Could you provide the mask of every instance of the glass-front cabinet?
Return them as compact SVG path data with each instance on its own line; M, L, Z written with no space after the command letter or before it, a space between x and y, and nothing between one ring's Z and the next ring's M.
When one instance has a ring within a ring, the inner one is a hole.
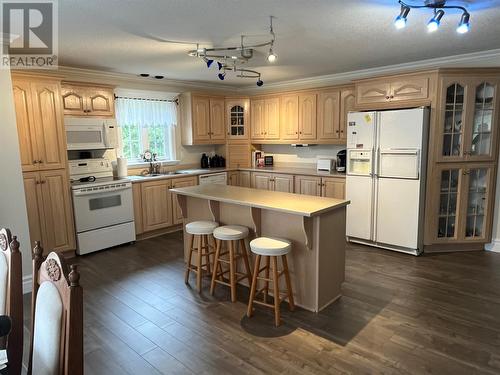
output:
M498 101L497 96L498 78L472 79L460 77L447 77L442 79L441 91L440 112L438 117L439 137L438 161L442 162L459 161L493 161L497 158L495 146L497 111Z
M435 180L439 187L438 192L437 218L434 235L436 242L448 242L452 241L471 242L485 242L490 235L491 230L489 216L492 209L491 192L494 183L493 179L495 168L494 164L472 163L468 166L453 165L451 164L438 166Z
M250 126L249 115L249 105L250 107L249 99L233 99L229 100L226 100L226 112L227 134L227 139L238 140L238 139L243 140L249 139L249 130Z

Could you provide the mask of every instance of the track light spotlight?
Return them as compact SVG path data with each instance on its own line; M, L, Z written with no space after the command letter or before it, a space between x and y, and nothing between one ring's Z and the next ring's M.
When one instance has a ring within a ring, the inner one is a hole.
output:
M223 64L221 62L217 61L218 70L221 70L223 68Z
M210 67L212 64L214 60L210 59L205 59L206 65L207 63L207 68L211 68Z
M268 56L267 58L268 62L273 63L277 60L277 55L273 52L273 48L271 47L269 51Z
M225 78L226 73L224 71L223 73L219 73L218 76L218 77L222 82Z
M401 5L401 10L400 15L397 16L394 22L395 27L398 29L402 29L402 28L406 27L407 19L407 17L410 11L410 7L403 5Z
M461 19L458 26L456 30L458 34L463 34L467 33L470 29L470 14L466 12L464 12L461 17Z
M440 25L440 22L442 18L444 15L444 11L441 9L436 11L435 10L434 17L428 22L427 27L428 31L431 32L437 31Z
M260 79L260 76L256 83L257 86L260 87L262 86L264 82Z

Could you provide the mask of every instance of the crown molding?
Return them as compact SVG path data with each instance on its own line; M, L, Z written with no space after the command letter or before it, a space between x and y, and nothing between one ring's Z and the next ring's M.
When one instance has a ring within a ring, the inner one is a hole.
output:
M258 88L252 86L240 87L238 91L250 95L280 91L314 88L334 85L345 84L355 80L390 74L405 73L419 70L449 67L477 67L490 66L500 67L500 49L490 50L452 56L422 60L414 62L398 64L334 74L325 75L266 84L262 87Z
M132 74L98 70L83 68L64 66L58 66L58 74L63 76L65 80L72 81L85 81L118 86L127 85L131 85L135 88L142 89L153 89L171 92L198 91L202 90L233 94L239 90L235 87L227 86L199 81L176 80L168 79L157 80L140 77Z

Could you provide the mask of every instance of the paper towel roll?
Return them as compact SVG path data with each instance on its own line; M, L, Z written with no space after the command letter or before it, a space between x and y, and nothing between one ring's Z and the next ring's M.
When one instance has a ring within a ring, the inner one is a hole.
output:
M128 173L127 168L127 160L128 159L119 157L118 159L117 157L117 175L120 179L121 178L127 177Z

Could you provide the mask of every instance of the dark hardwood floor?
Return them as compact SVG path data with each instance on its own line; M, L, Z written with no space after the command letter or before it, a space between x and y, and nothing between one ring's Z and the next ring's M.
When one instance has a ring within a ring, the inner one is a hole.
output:
M487 252L473 253L458 253L416 257L360 246L351 246L347 253L346 279L342 298L317 315L300 309L290 314L282 305L284 325L277 329L273 325L272 311L260 308L252 319L246 319L246 289L242 287L238 303L230 304L228 291L220 287L215 298L209 297L208 288L201 296L183 283L182 233L176 233L76 258L80 266L84 291L85 374L260 374L264 373L297 374L335 374L340 373L363 374L387 373L408 374L500 374L500 254ZM27 312L30 300L26 295L25 302Z

